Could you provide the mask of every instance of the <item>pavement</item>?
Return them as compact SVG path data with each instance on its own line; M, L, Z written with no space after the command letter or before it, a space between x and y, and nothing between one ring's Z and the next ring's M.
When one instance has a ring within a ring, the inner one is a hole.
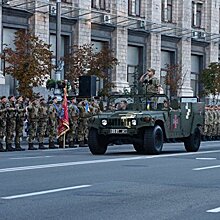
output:
M140 155L136 153L131 145L117 146L110 146L106 154L101 156L95 156L91 154L88 148L61 149L15 152L6 152L0 153L0 219L18 220L31 219L66 219L82 220L87 219L97 220L108 219L117 219L172 220L216 220L220 220L220 141L213 142L203 142L199 151L195 153L186 153L182 143L165 144L161 155Z

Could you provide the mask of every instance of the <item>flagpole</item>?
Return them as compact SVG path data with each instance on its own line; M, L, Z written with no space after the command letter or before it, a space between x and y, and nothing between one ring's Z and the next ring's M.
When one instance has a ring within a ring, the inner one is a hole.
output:
M63 142L63 148L65 148L65 143L66 133L64 133Z

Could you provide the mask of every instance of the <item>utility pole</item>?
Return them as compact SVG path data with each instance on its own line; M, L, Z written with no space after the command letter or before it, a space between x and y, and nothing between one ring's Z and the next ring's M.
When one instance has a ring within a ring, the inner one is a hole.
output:
M56 68L55 79L57 80L61 80L61 0L57 0L56 3Z

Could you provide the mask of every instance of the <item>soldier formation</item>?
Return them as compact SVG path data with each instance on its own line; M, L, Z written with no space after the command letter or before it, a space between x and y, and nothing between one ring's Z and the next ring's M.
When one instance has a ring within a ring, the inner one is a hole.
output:
M62 136L57 140L59 119L63 118L64 111L61 104L58 101L57 97L54 97L47 102L43 97L36 97L31 100L25 99L21 96L15 97L10 95L7 99L6 96L2 96L0 100L0 152L7 151L22 151L25 149L21 147L21 139L22 141L25 122L28 124L27 132L28 150L47 149L63 148L64 140ZM65 142L67 142L69 147L74 148L78 139L79 146L82 147L86 144L88 133L87 121L92 114L97 114L100 110L99 106L96 100L89 102L87 100L83 100L77 103L76 98L74 97L68 102L69 126L69 130L66 136ZM45 137L49 137L49 147L44 146ZM39 145L38 149L33 145L37 143Z
M220 140L220 105L209 105L205 107L205 119L204 126L202 134L202 140L207 141L216 140Z

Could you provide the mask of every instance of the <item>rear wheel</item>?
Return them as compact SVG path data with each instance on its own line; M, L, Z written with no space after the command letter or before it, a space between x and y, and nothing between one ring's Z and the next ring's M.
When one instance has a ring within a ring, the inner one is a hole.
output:
M101 155L105 154L105 153L107 149L107 144L105 140L106 139L101 138L96 129L92 128L89 130L88 141L88 145L90 150L92 154L97 155Z
M184 145L187 152L194 152L198 151L200 146L201 140L201 133L199 128L197 128L199 127L195 128L194 133L184 139Z
M154 126L156 127L150 127L145 130L144 135L144 141L143 143L144 153L149 154L160 154L162 150L163 146L163 133L162 128L158 125Z

